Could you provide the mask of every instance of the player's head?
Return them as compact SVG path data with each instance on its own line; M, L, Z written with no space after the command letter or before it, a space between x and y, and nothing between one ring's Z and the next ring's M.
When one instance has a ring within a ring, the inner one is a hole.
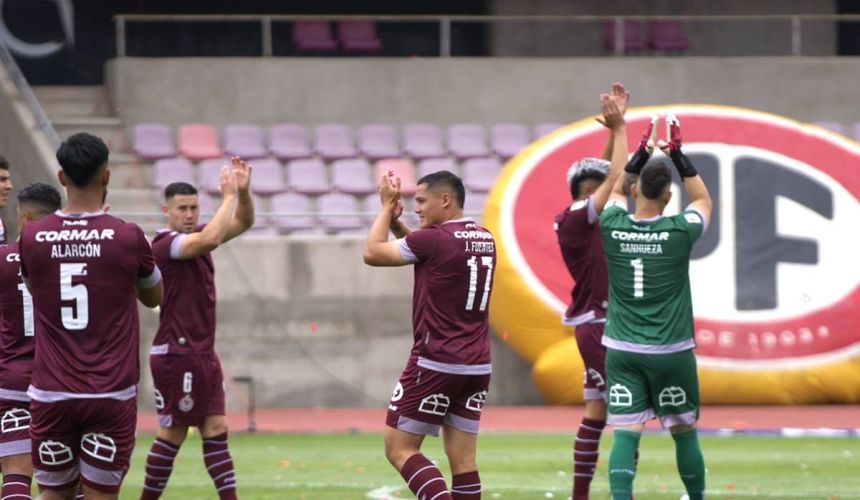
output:
M658 160L656 161L651 161L641 170L636 183L632 188L632 193L637 202L641 199L660 203L664 206L668 203L671 198L671 189L672 178L670 166L664 161Z
M415 213L418 215L421 227L428 227L461 216L465 200L465 190L462 180L452 172L442 170L425 175L418 180L415 201Z
M596 158L584 158L572 164L567 173L567 180L571 195L573 200L577 200L584 199L591 195L603 182L607 177L610 165L608 161Z
M17 216L19 232L28 222L40 219L60 209L61 205L61 197L59 191L51 185L37 182L31 184L20 190L17 196Z
M0 208L5 207L11 194L11 191L13 187L10 171L10 165L8 161L5 157L0 156Z
M185 233L193 233L197 225L200 213L199 209L198 190L191 184L184 182L175 182L168 185L164 190L165 204L163 205L162 210L167 220L168 229Z
M63 142L57 152L56 157L62 169L59 175L60 183L68 188L84 190L97 189L106 191L109 180L110 173L107 167L109 152L108 148L102 139L87 133L79 133L71 136Z

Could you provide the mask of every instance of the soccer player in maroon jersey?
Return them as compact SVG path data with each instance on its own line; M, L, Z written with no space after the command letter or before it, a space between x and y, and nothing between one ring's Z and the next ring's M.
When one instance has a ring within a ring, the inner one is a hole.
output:
M13 186L10 173L10 165L8 161L5 157L0 156L0 211L4 208L8 202ZM2 219L0 219L0 245L7 243L8 236Z
M422 229L412 231L399 220L403 208L400 198L400 181L390 173L382 176L380 185L381 209L369 232L364 252L364 262L372 266L398 266L414 264L413 321L414 346L389 404L384 439L386 457L400 473L416 497L429 500L475 500L481 497L481 485L476 462L477 437L481 412L485 402L491 373L488 309L496 253L493 235L470 218L463 216L465 192L461 179L449 171L427 174L418 181L415 204ZM440 470L422 454L420 448L426 435L439 435L440 428L453 479L450 493ZM398 239L388 241L389 228Z
M153 252L164 277L165 295L160 316L160 325L150 352L150 363L156 394L159 429L146 461L146 476L140 499L155 499L160 497L169 479L175 457L186 437L190 426L199 428L203 441L203 457L220 499L237 499L234 469L227 442L228 430L225 414L224 380L219 359L214 349L216 325L214 267L210 252L253 226L254 209L249 187L251 167L237 157L233 157L232 168L224 166L220 173L221 204L210 221L204 225L198 225L199 213L197 189L186 183L172 183L165 188L165 204L163 208L168 227L158 232L153 242Z
M607 410L605 396L605 347L601 344L608 300L608 276L601 235L598 223L598 215L609 198L612 186L627 162L627 142L624 115L630 95L621 83L613 83L610 94L601 94L602 123L611 130L601 159L585 158L574 163L568 171L568 185L573 201L572 205L556 216L554 225L565 264L575 282L571 295L573 300L562 318L564 324L575 327L575 336L584 365L584 390L585 410L574 444L574 470L572 500L588 500L591 483L598 460L599 441L606 422Z
M100 139L84 132L70 136L60 147L56 155L60 165L59 181L66 188L68 204L61 210L25 225L19 243L21 274L32 296L35 312L35 353L31 384L26 395L30 396L32 457L35 477L43 499L73 499L80 478L87 499L116 499L134 446L136 419L136 394L139 377L139 328L137 299L150 308L160 305L162 294L161 275L155 263L150 245L139 227L104 213L101 209L110 177L107 145Z
M7 246L0 246L0 305L0 468L3 472L3 483L0 498L30 498L32 471L31 449L29 432L30 416L29 407L30 399L26 393L31 378L34 352L34 314L32 298L20 277L18 246L17 241ZM41 183L33 183L18 193L17 218L19 231L29 222L38 220L58 210L61 205L60 193L52 186Z

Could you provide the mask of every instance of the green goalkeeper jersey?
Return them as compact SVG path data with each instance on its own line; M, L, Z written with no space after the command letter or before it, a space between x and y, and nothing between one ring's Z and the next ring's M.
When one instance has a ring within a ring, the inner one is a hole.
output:
M626 209L616 204L608 204L601 215L600 223L609 275L609 299L608 314L602 344L614 349L644 353L671 353L690 349L695 346L693 338L694 329L689 274L689 262L692 245L704 231L704 218L699 212L690 209L676 216L662 216L644 220L634 220Z

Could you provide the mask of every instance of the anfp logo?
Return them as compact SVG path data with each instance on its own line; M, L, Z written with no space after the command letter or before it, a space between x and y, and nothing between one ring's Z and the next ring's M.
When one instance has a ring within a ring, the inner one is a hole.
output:
M855 263L860 215L860 144L817 127L774 115L744 109L718 106L684 105L627 111L628 143L633 150L652 113L677 115L680 119L685 152L692 158L712 197L713 213L708 229L692 250L690 269L699 368L713 371L796 371L860 360L860 266ZM563 263L552 225L553 217L572 203L564 175L571 164L581 158L599 156L609 135L607 129L588 118L537 141L509 163L491 193L483 222L497 237L499 253L491 317L495 330L509 333L509 345L534 363L568 334L554 327L569 302L574 283ZM677 175L666 216L678 213L690 202ZM549 360L539 366L548 374ZM548 359L563 359L559 352Z

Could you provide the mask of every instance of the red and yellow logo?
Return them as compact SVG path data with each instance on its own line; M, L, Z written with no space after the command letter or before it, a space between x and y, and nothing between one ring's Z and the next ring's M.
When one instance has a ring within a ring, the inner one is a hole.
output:
M676 114L682 123L686 153L693 158L712 195L714 209L709 229L695 245L690 267L703 403L730 404L860 402L860 265L856 263L857 223L860 218L860 145L828 131L779 116L738 108L698 105L679 105L627 111L628 131L633 139L645 127L650 113ZM582 364L570 329L560 323L573 282L563 263L552 224L554 216L571 203L565 180L566 169L576 160L601 153L608 131L589 117L538 140L508 163L490 194L483 223L494 232L499 245L491 312L492 325L515 351L534 364L534 379L543 396L551 403L573 403L581 400ZM676 184L675 203L666 213L677 213L686 203L682 186Z

